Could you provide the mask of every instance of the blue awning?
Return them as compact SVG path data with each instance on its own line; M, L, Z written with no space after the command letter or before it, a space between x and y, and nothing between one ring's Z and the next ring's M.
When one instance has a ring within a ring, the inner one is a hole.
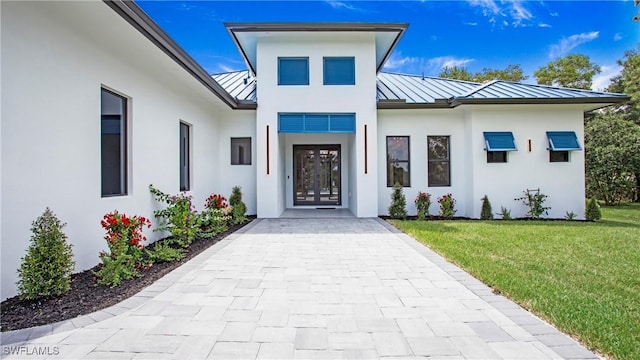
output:
M483 132L484 138L485 138L486 148L487 151L517 151L517 150L512 132Z
M577 137L574 131L550 131L546 133L549 141L549 149L553 151L563 151L582 150L580 145Z

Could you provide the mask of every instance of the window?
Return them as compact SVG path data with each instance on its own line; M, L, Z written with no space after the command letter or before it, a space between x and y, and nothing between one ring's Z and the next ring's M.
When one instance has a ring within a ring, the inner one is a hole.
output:
M278 85L309 85L309 60L305 57L278 57Z
M398 183L404 187L410 186L409 142L409 136L387 136L386 140L387 152L387 186L391 187Z
M101 89L101 193L103 197L110 196L127 195L127 99L123 97L105 89Z
M180 122L180 191L186 191L190 190L190 170L191 166L190 161L190 125Z
M549 161L552 162L569 162L569 151L549 151Z
M324 85L355 85L355 61L354 57L325 57L323 65L324 81Z
M487 151L487 163L506 163L507 161L507 151Z
M251 140L250 136L245 138L231 138L231 165L251 165Z
M428 136L428 187L446 186L450 186L451 183L450 178L450 153L449 149L450 145L450 136Z
M484 136L487 154L487 163L507 163L507 155L508 151L516 151L515 141L512 132L483 132L483 136Z

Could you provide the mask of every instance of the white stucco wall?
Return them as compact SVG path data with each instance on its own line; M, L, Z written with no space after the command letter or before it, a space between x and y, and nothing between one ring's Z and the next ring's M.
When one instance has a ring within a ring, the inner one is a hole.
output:
M257 91L259 105L257 111L257 145L259 150L257 160L257 211L259 217L278 217L287 205L285 200L289 191L284 187L286 180L286 172L291 171L286 165L286 154L291 154L291 144L286 144L287 148L282 151L283 141L286 137L277 135L278 113L283 112L318 113L356 113L356 132L355 136L355 144L363 142L361 132L366 122L375 137L376 117L376 101L375 46L374 35L369 33L272 33L258 39L257 48L257 71L259 79ZM343 151L344 158L357 160L356 178L348 182L352 191L352 197L349 201L352 209L357 209L356 216L376 216L376 200L371 197L354 197L353 186L358 187L358 194L369 194L377 191L377 180L375 176L364 176L362 160L364 156L362 147L356 147L357 156L350 157ZM323 86L323 56L354 56L356 65L356 86ZM286 56L309 57L310 84L302 86L277 86L278 67L277 58ZM266 175L266 126L270 127L270 174ZM375 142L370 140L369 156L375 156ZM370 174L376 174L375 163L370 161L369 168ZM329 143L335 143L333 134L324 134ZM355 166L350 163L345 169ZM355 175L350 170L350 176Z
M31 222L48 206L66 223L65 231L73 248L77 272L98 264L98 252L107 248L99 222L104 214L114 210L131 215L150 217L157 206L148 191L149 183L168 193L179 192L179 121L191 124L192 166L191 193L200 209L208 193L220 191L218 129L216 114L223 106L218 99L102 2L1 2L2 50L2 185L1 254L2 278L1 295L3 299L16 293L16 271L29 243ZM100 121L101 85L129 97L128 148L128 196L101 198ZM147 230L146 235L152 240L160 235Z

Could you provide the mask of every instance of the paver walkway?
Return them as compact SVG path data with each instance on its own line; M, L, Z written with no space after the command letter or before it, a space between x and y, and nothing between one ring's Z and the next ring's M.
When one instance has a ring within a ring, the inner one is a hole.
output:
M574 341L485 286L461 270L379 219L279 219L259 220L215 245L129 300L103 311L51 326L46 326L27 331L3 334L2 355L14 350L21 353L7 358L96 359L206 359L342 359L407 358L476 359L503 359L598 358Z

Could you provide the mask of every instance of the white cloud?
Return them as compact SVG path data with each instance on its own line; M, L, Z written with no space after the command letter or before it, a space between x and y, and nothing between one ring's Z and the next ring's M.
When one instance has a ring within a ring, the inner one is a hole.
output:
M332 7L336 9L355 10L357 8L352 5L342 1L329 0L325 1Z
M472 26L476 26L479 24L476 22L465 22L464 25Z
M548 24L544 23L542 23L538 24L539 27L544 28L551 28L552 26Z
M510 25L515 27L530 26L531 20L535 18L535 17L531 10L524 5L527 4L531 4L521 0L502 0L499 3L493 0L467 0L468 4L474 7L479 7L482 11L483 16L489 18L489 23L495 26L497 24L501 24L501 27L506 27Z
M526 9L520 1L512 1L512 7L510 13L514 21L514 26L518 26L522 25L524 21L532 19L533 17L532 12Z
M622 35L620 33L616 33L613 38L614 41L619 41L623 39Z
M551 45L549 55L550 58L560 57L565 55L578 46L594 40L599 37L599 31L593 31L593 32L577 34L572 35L567 38L563 38L556 44Z
M487 16L498 14L502 11L501 10L498 6L495 1L491 0L469 0L469 4L473 6L477 6L481 8L482 8L483 13L486 17Z
M399 52L397 56L394 52L387 60L384 66L384 69L389 70L399 70L409 66L410 65L419 62L420 58L416 57L403 56Z
M604 91L605 88L609 86L611 82L610 79L615 76L620 74L622 70L622 67L616 64L612 65L607 65L601 66L601 73L595 76L594 77L592 83L592 90L597 91Z
M458 58L451 56L444 56L440 57L432 58L428 60L428 64L433 68L437 68L438 70L442 69L446 67L463 67L469 63L474 61L474 59L462 58Z
M476 60L465 58L457 58L453 56L445 56L433 58L414 57L410 56L403 56L399 51L390 57L385 64L384 70L401 73L417 75L422 74L430 76L437 76L444 67L455 67L453 66L463 67Z

